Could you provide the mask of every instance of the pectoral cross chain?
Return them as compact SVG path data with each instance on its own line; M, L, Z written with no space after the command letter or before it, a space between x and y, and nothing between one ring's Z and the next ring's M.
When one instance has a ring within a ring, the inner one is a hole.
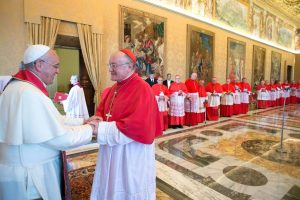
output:
M106 120L106 121L110 120L108 119L112 117L111 112L113 103L117 94L117 90L115 88L114 94L112 100L110 104L109 111L105 116L107 117Z

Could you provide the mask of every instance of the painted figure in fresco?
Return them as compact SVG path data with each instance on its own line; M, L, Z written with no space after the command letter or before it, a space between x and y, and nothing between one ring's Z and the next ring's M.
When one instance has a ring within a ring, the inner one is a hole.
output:
M133 44L131 40L131 36L129 35L125 35L124 38L124 48L128 49L132 51L134 51L134 49L135 45Z
M191 11L195 14L200 15L198 16L204 17L205 15L205 8L206 0L191 0L191 9L192 9Z
M274 78L276 80L280 78L280 60L278 56L276 56L276 53L272 61L271 74L271 78Z
M252 21L253 25L252 30L253 35L258 36L256 37L261 37L263 32L264 26L263 18L264 20L264 18L262 9L256 7L256 6L254 7L253 8L253 14L252 18L253 22Z
M254 70L254 79L255 81L259 81L259 82L264 79L263 68L264 66L263 65L264 61L262 60L265 58L262 58L262 54L260 52L256 52L255 56L254 65L255 63Z
M145 54L145 60L144 60L146 67L146 74L150 74L153 73L151 66L154 62L154 44L152 40L150 39L148 34L146 33L144 34L142 50Z
M209 18L212 18L213 12L213 4L212 0L206 0L205 12L205 16Z
M298 50L300 49L300 28L296 30L295 43L295 49Z
M273 36L273 22L271 18L270 17L267 21L267 25L266 29L267 27L266 36L267 34L267 39L272 40Z
M236 79L238 79L242 76L242 72L244 65L244 60L239 56L235 58L233 57L229 58L229 60L228 61L230 66L229 79L232 81Z
M235 74L235 78L238 79L241 77L241 72L240 74L241 70L241 65L240 67L241 61L240 56L234 59L234 63L235 69L234 68Z
M142 75L144 67L144 61L145 55L142 51L143 43L143 39L142 34L137 34L134 42L134 51L133 51L135 54L137 59L136 62L136 66L138 69L139 76L140 75Z
M184 9L185 9L189 10L191 7L191 0L176 0L175 3L175 5Z
M158 65L156 70L154 70L157 75L158 72L161 76L162 75L162 71L164 64L164 42L163 38L159 36L155 42L155 53L157 58L157 62L156 60L157 65Z

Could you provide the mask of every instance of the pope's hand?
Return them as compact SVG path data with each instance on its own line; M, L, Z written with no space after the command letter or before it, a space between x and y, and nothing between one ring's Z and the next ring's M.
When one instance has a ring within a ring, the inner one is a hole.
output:
M96 120L100 122L103 121L103 118L95 115L85 120L84 123L85 124L89 123L91 121Z
M97 136L98 130L98 126L100 121L98 120L91 120L93 121L89 121L88 124L90 124L93 128L93 134Z

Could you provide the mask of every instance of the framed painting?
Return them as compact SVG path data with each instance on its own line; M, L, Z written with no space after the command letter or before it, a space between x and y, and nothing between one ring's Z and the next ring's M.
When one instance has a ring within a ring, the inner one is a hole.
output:
M245 74L245 70L246 50L246 43L241 41L236 40L231 38L228 38L227 45L227 63L226 78L228 78L231 80L237 79L241 81Z
M280 80L281 70L281 54L277 52L273 51L271 53L271 69L270 80L274 79L272 80L276 81L274 80Z
M231 27L246 31L248 31L248 27L249 9L249 1L245 0L216 0L216 19L225 24L230 26Z
M252 74L252 86L258 85L260 82L260 81L265 79L264 75L265 71L265 63L266 53L266 49L255 45L253 47L253 58L252 62L253 64L252 69L253 67Z
M120 35L119 42L120 48L127 48L133 51L137 57L137 61L136 66L137 66L139 75L143 77L150 75L148 74L164 75L164 69L166 65L165 50L166 52L166 42L165 38L166 32L166 19L162 17L158 16L142 11L121 6L120 7Z
M214 33L194 26L188 25L187 28L187 77L189 77L191 73L196 72L199 80L204 80L206 84L211 80L213 75L214 59L214 47L215 43L214 38Z

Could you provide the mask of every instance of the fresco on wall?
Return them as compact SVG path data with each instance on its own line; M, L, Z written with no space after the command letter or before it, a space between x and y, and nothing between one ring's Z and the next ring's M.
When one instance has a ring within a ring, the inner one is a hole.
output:
M152 0L152 2L156 2L165 6L171 7L170 6L182 9L187 12L195 14L199 16L208 18L212 18L213 16L214 3L213 0Z
M295 35L295 50L300 50L300 28L298 28L297 30L296 28Z
M299 41L296 49L300 49L300 36L296 36L294 26L288 27L284 26L282 27L278 22L282 21L282 24L287 24L291 22L287 19L283 20L277 17L277 13L270 12L261 5L249 0L151 0L153 1L139 0L163 7L168 10L176 12L180 11L180 13L192 14L196 15L196 21L198 16L213 19L212 23L215 24L229 26L242 33L252 34L255 37L268 40L273 43L292 49L296 46L296 42ZM199 20L203 20L200 17Z
M139 75L143 77L147 76L152 73L157 74L163 75L166 62L165 55L165 47L166 49L165 40L165 29L166 19L152 14L137 10L124 7L121 6L120 35L120 48L127 48L133 51L137 57L137 66Z
M239 0L216 0L216 18L223 23L230 26L234 28L237 28L246 31L248 30L248 22L249 6L244 3L243 3Z
M271 70L270 81L271 79L276 80L280 80L281 68L281 54L277 52L272 51L271 56Z
M269 41L275 40L275 16L268 12L267 11L266 20L265 31L265 35L266 39L271 40Z
M214 51L214 33L189 25L188 26L187 49L187 64L188 68L187 73L187 77L189 77L192 72L196 72L198 75L198 79L200 80L204 80L206 84L207 83L211 80L213 75Z
M266 49L255 45L253 47L253 57L252 64L253 62L252 79L252 86L254 86L260 83L260 81L265 79L264 75L265 69L265 65Z
M227 57L227 69L226 78L230 78L230 80L232 80L236 79L241 80L245 74L244 75L245 71L246 43L230 38L228 38Z
M252 24L251 28L252 30L252 34L257 37L262 37L264 32L264 25L264 10L260 7L255 4L253 4L252 11Z
M278 44L279 44L286 47L290 48L292 47L293 37L293 31L288 28L284 27L285 26L280 26L278 29Z

